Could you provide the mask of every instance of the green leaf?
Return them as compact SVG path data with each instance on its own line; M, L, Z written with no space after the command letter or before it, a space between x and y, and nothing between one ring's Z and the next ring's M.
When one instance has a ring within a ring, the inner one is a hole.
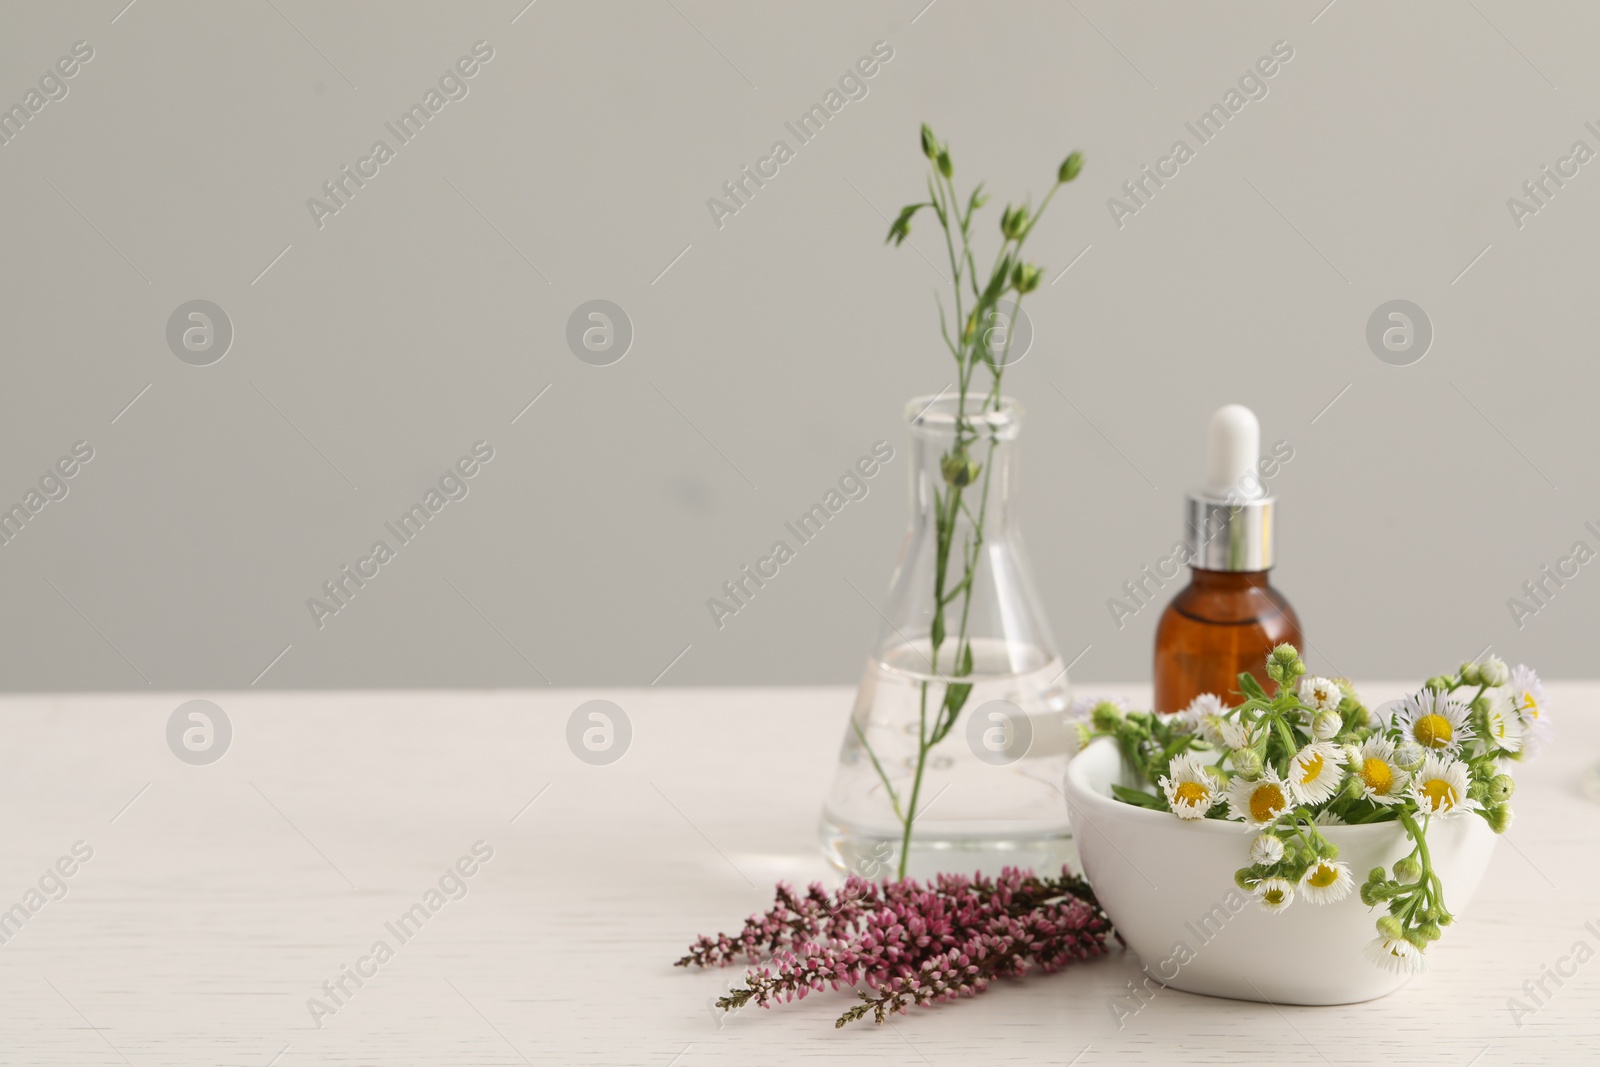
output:
M931 205L925 202L908 205L903 208L890 228L885 243L892 241L898 247L909 234L911 220L920 209Z
M1249 699L1268 700L1266 692L1250 672L1241 672L1239 676L1240 691Z
M952 724L965 704L974 686L970 683L952 683L948 684L945 695L944 704L948 722Z
M942 610L935 611L931 632L932 649L936 656L945 636L945 624Z
M1113 784L1111 790L1114 798L1120 801L1147 809L1166 812L1170 810L1163 798L1143 791Z
M969 220L975 210L982 207L987 202L988 198L980 195L982 188L981 181L974 189L969 199L966 216Z

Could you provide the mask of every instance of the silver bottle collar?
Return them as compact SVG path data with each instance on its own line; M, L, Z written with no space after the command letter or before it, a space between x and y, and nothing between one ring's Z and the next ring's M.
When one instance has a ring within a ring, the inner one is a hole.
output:
M1270 568L1274 563L1273 536L1275 497L1267 496L1252 500L1241 500L1236 496L1216 495L1191 492L1186 497L1185 520L1185 540L1191 566L1206 570L1236 572L1262 571Z

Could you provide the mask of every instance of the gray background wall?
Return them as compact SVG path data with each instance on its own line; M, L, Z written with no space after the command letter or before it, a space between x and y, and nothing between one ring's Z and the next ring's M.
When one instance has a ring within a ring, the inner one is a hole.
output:
M1600 163L1589 164L1519 229L1506 201L1580 139L1599 150L1600 76L1591 59L1600 13L1581 3L1129 3L737 4L705 0L354 5L106 0L85 5L8 5L0 13L0 102L16 102L80 39L95 55L0 153L0 300L6 389L0 395L0 501L10 505L79 439L95 456L0 552L0 684L9 689L623 685L662 684L853 682L878 623L851 585L881 599L907 517L903 457L720 632L704 603L879 438L903 445L902 403L947 381L932 312L940 249L926 223L900 251L883 248L884 217L920 194L919 120L950 141L962 185L981 178L1002 198L1041 192L1068 148L1089 159L1033 242L1051 282L1030 299L1037 340L1008 383L1029 411L1020 512L1045 600L1078 680L1145 678L1156 609L1115 627L1105 601L1177 538L1182 490L1201 478L1199 444L1211 408L1240 400L1296 452L1281 476L1281 585L1298 605L1319 659L1350 676L1420 677L1492 646L1555 675L1593 675L1600 565L1585 567L1519 631L1506 600L1600 523L1594 452L1595 223L1600 216ZM305 603L479 439L496 457L350 604L318 630ZM1282 39L1295 58L1135 216L1114 224L1106 202ZM345 208L316 227L306 204L481 39L495 57ZM894 58L738 215L715 226L705 201L758 158L878 40ZM577 360L564 341L568 315L594 297L620 304L636 330L627 358L600 368ZM1403 368L1378 361L1364 339L1369 314L1395 297L1419 303L1436 330L1427 357ZM165 340L173 309L198 297L222 306L236 330L228 355L204 368L180 362Z

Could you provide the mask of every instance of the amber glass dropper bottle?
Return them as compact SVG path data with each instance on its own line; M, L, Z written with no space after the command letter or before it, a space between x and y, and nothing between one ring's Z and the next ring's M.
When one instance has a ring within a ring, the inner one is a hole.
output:
M1186 502L1186 550L1192 580L1167 606L1158 624L1154 657L1154 707L1162 713L1182 711L1199 694L1211 692L1230 705L1238 703L1238 674L1249 670L1270 693L1273 687L1264 671L1265 656L1275 645L1286 642L1303 649L1303 636L1297 615L1286 599L1270 585L1268 577L1274 561L1274 498L1267 494L1261 471L1259 422L1249 408L1234 404L1219 409L1210 420L1206 488L1188 495Z

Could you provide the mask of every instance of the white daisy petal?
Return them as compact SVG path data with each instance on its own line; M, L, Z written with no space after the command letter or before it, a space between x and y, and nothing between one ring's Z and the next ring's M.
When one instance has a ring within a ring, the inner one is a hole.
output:
M1468 797L1469 777L1466 763L1445 756L1429 755L1414 776L1411 785L1411 794L1423 814L1450 817L1479 808L1478 803Z
M1308 676L1300 681L1297 692L1300 701L1315 712L1338 709L1344 694L1338 682L1328 678Z
M1252 864L1267 866L1275 864L1282 860L1285 853L1283 842L1277 837L1271 834L1264 833L1257 836L1251 845L1250 856Z
M1260 723L1248 724L1236 719L1223 719L1218 724L1219 733L1224 746L1235 750L1255 747L1262 734L1262 727Z
M1359 750L1359 758L1352 766L1352 770L1362 780L1364 798L1386 806L1399 802L1409 795L1407 791L1410 776L1397 762L1395 744L1382 734L1375 734L1364 742Z
M1169 764L1169 775L1162 777L1159 783L1174 814L1183 819L1201 819L1221 799L1218 780L1194 753L1183 753L1172 758Z
M1239 819L1253 825L1269 825L1291 806L1291 797L1288 787L1277 775L1274 769L1268 768L1265 774L1258 779L1248 780L1241 775L1235 776L1229 784L1227 795L1230 811L1230 818Z
M1335 903L1349 895L1354 885L1353 878L1347 865L1337 861L1323 859L1312 864L1301 878L1298 888L1299 893L1313 904Z
M1191 732L1195 733L1212 745L1221 746L1222 740L1218 727L1219 719L1228 713L1228 707L1218 695L1210 693L1201 693L1177 716Z
M1432 752L1457 753L1465 742L1473 738L1468 706L1443 691L1425 688L1419 692L1403 699L1394 713L1393 725L1400 733L1403 740L1413 742Z
M1395 973L1408 974L1422 973L1426 968L1425 960L1421 951L1405 940L1394 940L1378 937L1368 945L1365 951L1367 958L1377 966Z
M1302 803L1316 804L1329 800L1338 790L1343 778L1342 764L1344 755L1338 746L1322 741L1305 745L1290 761L1288 772L1288 785L1294 796Z
M1544 746L1550 739L1551 732L1542 684L1536 672L1524 665L1520 664L1511 671L1509 688L1514 706L1524 728L1523 749L1531 754Z
M1525 728L1510 694L1506 689L1489 690L1489 701L1486 714L1487 740L1505 752L1515 753L1521 750Z
M1295 894L1295 887L1288 881L1281 878L1267 878L1257 884L1254 891L1256 900L1264 910L1271 912L1280 912L1287 908L1293 901Z

